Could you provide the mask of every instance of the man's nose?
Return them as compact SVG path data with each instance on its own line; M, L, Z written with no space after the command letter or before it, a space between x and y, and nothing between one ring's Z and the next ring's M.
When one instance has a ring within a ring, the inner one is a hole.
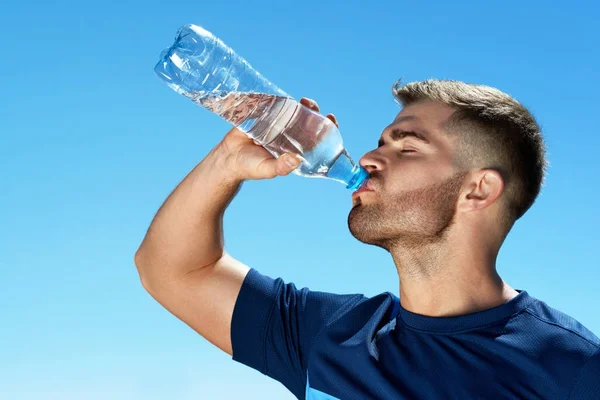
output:
M381 170L384 168L385 162L383 158L377 152L377 148L363 155L359 161L359 164L364 168L370 173L376 170Z

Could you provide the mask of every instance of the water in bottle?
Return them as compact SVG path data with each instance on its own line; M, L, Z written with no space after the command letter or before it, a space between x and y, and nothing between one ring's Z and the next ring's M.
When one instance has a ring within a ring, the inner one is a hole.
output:
M368 175L364 168L356 165L345 149L339 129L329 119L305 107L264 78L230 48L209 32L195 25L186 25L179 30L173 45L164 51L155 69L156 73L174 90L233 124L259 143L276 158L287 152L299 155L303 161L294 173L302 176L328 178L345 184L347 188L354 190L363 185Z

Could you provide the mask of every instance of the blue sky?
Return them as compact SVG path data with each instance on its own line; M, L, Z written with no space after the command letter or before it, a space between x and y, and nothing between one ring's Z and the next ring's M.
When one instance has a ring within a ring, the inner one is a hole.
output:
M197 164L228 130L230 125L167 88L153 73L154 64L181 24L196 23L217 34L271 81L293 96L316 98L324 113L336 113L348 152L356 159L375 146L380 132L398 113L389 88L396 79L452 78L495 86L513 95L531 109L544 130L551 162L546 184L534 207L515 225L498 258L499 273L510 284L575 317L595 333L600 335L599 242L598 93L600 87L597 21L599 5L575 1L554 5L540 1L469 2L341 1L266 2L134 1L65 1L24 1L4 4L0 13L1 83L0 114L0 277L3 287L0 293L0 397L10 399L292 399L282 385L230 359L162 308L142 289L132 259L156 210L179 181ZM398 292L398 281L391 258L384 251L358 243L347 231L346 218L351 205L350 192L333 181L292 176L267 181L247 182L225 217L226 248L233 256L269 275L317 290L372 295L385 291Z

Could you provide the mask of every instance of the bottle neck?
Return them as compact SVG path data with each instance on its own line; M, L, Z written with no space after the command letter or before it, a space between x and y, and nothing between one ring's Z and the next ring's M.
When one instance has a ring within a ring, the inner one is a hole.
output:
M347 189L354 190L358 189L366 181L368 174L366 170L357 164L351 159L346 150L343 150L327 173L327 178L335 180L345 184Z

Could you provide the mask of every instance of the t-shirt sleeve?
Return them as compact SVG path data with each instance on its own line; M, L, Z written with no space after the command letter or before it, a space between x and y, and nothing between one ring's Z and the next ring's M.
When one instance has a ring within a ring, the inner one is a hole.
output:
M365 297L361 294L342 295L322 292L312 291L307 288L297 289L293 283L285 283L281 278L273 279L251 269L245 279L235 304L231 326L231 337L233 353L233 360L244 364L280 382L299 398L303 398L305 392L307 361L314 339L325 325L348 310Z
M581 371L569 398L575 400L596 400L600 399L600 349L598 349L585 364Z

